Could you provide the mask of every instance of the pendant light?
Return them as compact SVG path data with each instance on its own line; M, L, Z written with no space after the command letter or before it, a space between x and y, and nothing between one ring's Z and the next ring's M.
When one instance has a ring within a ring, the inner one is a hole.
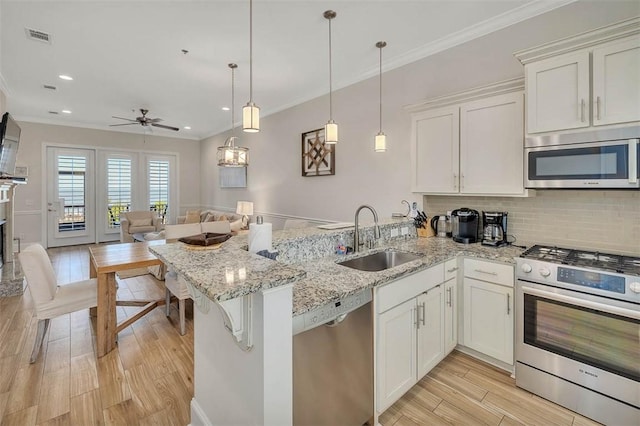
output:
M382 130L382 49L388 44L384 41L380 41L376 43L376 47L379 48L379 102L379 122L380 124L379 133L375 136L374 145L375 152L386 152L386 136Z
M250 77L250 98L247 104L243 108L243 131L253 133L259 132L259 117L260 111L259 107L254 104L252 95L253 93L252 89L253 81L252 72L253 68L252 63L253 52L252 45L253 36L252 38L252 0L250 0L250 67L249 71Z
M227 138L223 146L217 148L217 154L218 166L227 167L246 167L248 164L248 148L234 146L237 138L235 135L234 116L235 110L234 106L235 102L234 84L235 82L235 70L237 66L234 62L227 65L231 70L232 79L231 102L231 136Z
M329 22L329 84L330 88L329 97L329 120L325 126L325 144L336 144L338 141L338 125L333 121L332 114L332 55L331 32L331 21L337 16L336 11L326 10L323 15Z

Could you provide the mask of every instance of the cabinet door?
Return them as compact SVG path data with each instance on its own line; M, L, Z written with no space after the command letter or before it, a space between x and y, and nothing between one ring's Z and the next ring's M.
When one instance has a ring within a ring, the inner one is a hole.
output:
M444 357L444 332L443 328L444 316L443 290L440 284L427 292L417 297L418 322L417 326L418 342L418 374L417 379L419 380L441 361Z
M378 320L377 361L377 410L382 412L397 400L416 383L416 357L417 347L415 298L412 299L393 308L379 315Z
M451 352L457 345L457 311L458 307L457 300L457 278L452 278L444 283L444 354L445 356Z
M460 109L460 192L474 194L522 194L524 190L523 160L524 150L524 123L523 92L501 95L463 104Z
M413 115L412 120L412 192L418 192L447 193L458 192L459 130L459 107L448 107L439 109L427 111Z
M526 65L525 70L527 101L527 133L534 133L577 128L589 127L589 52L585 50L548 59Z
M464 282L464 344L468 347L509 364L513 364L513 288L506 287L465 277Z
M603 125L636 121L640 121L640 36L627 39L607 44L593 50L593 125Z

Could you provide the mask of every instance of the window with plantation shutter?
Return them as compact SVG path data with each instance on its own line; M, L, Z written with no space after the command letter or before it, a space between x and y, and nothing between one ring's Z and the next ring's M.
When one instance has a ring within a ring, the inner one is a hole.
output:
M150 210L157 211L159 217L164 221L166 216L169 203L170 183L170 162L167 160L148 160L148 185Z
M84 230L86 226L85 220L86 174L87 165L86 158L82 156L62 155L57 155L58 185L58 198L63 199L63 213L58 215L58 228L59 232L64 232L80 230Z
M132 200L132 162L130 158L107 158L107 205L108 209L107 222L108 229L118 228L120 225L120 215L122 212L129 211Z

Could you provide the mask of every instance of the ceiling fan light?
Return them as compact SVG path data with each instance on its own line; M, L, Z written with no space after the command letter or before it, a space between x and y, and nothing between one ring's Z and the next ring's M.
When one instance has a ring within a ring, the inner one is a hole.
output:
M379 132L375 137L374 148L375 152L386 152L386 136L383 132Z
M325 126L325 139L324 143L327 144L336 144L338 141L338 125L332 120L330 120Z
M259 132L260 128L259 122L260 118L260 108L252 102L248 102L243 108L243 131L245 132L254 133Z

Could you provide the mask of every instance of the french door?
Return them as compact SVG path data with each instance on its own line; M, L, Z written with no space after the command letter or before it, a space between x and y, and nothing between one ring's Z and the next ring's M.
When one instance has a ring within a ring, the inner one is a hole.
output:
M84 149L60 147L47 147L47 247L54 247L112 241L118 241L120 237L120 214L127 211L138 210L153 210L167 223L177 215L177 159L175 155L128 151L111 151L103 149Z
M96 241L95 226L95 150L86 149L47 147L47 168L48 172L47 185L47 247L53 247L92 243Z

